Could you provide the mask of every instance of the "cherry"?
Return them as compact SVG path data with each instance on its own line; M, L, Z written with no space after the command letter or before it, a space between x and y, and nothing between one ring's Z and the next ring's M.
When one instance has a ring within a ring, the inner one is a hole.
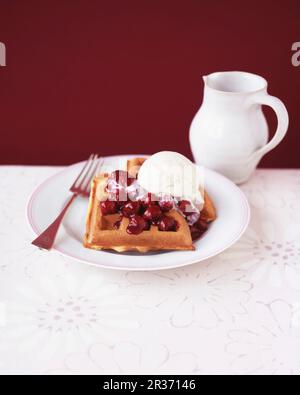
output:
M118 230L120 227L122 220L119 220L115 222L113 226L115 230Z
M172 199L164 199L166 200L161 200L159 203L159 205L162 211L164 212L168 212L172 210L174 206L174 203Z
M198 239L199 238L207 231L208 227L208 223L200 218L194 225L190 227L192 238L194 240Z
M103 215L105 215L116 214L118 210L117 202L113 201L111 201L107 200L100 203L100 207Z
M148 221L150 221L155 224L157 224L161 217L162 216L162 212L159 206L149 206L145 212L143 216L144 219Z
M181 202L180 200L178 207L181 212L185 215L188 215L192 213L193 212L191 202L187 200L182 200Z
M145 230L147 230L148 225L144 218L138 215L135 215L130 218L130 221L127 227L127 233L133 235L137 235L141 233Z
M121 214L122 212L122 210L124 206L128 203L128 200L124 201L119 201L117 202L118 208L118 210Z
M140 202L138 201L131 201L133 202L129 202L123 206L122 211L123 216L128 218L133 215L139 213L141 206Z
M200 219L193 225L195 226L201 231L204 233L208 229L208 225L207 221L203 220L200 216Z
M174 218L164 215L161 219L158 225L159 230L162 231L176 231L178 226L178 224L176 220Z
M143 207L146 209L151 206L154 206L158 204L156 199L155 196L154 196L150 193L148 193L146 197L146 198L143 199L142 202Z
M201 237L201 236L203 233L195 226L191 226L190 229L193 242L194 241Z
M144 230L146 231L150 230L151 224L151 222L149 221L145 221L146 223Z

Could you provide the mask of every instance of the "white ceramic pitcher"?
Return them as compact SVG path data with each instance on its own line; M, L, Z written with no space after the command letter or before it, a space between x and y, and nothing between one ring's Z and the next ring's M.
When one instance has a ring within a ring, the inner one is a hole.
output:
M204 77L205 87L203 104L193 120L190 130L190 144L196 163L213 169L223 174L238 184L247 181L263 156L277 146L282 140L287 132L289 121L288 113L285 106L278 98L268 95L267 90L267 81L260 76L244 72L220 72ZM275 112L278 119L278 125L277 130L272 140L268 143L269 132L267 123L262 110L262 105L269 105Z

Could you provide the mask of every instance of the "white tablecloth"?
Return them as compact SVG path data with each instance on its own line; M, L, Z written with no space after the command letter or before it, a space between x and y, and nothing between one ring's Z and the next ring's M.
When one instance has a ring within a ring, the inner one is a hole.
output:
M1 166L0 174L0 373L44 374L76 374L80 373L113 374L300 374L300 170L259 170L249 183L243 186L252 208L252 218L250 226L244 237L233 247L216 258L182 269L149 273L117 272L90 267L60 256L54 252L43 252L30 245L33 235L27 224L25 213L27 199L36 185L60 169L45 167L13 167Z

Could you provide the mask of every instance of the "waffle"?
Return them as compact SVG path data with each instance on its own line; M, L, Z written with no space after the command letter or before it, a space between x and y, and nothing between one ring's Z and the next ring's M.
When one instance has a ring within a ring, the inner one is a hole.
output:
M189 227L184 217L177 210L172 210L165 215L175 218L179 226L176 231L160 232L157 226L151 226L149 230L145 230L138 235L130 235L126 231L130 219L119 216L121 214L103 215L99 203L103 200L107 200L107 194L105 190L107 184L108 174L103 174L94 178L92 185L88 211L86 228L86 232L84 240L84 247L97 250L113 250L119 252L137 251L143 253L151 251L172 250L194 250L192 239ZM216 216L214 207L211 200L207 194L205 194L205 202L204 215L208 223L214 220ZM143 158L135 158L127 162L128 173L132 176L136 176L140 167L145 159ZM114 225L117 221L121 221L119 229L115 229Z

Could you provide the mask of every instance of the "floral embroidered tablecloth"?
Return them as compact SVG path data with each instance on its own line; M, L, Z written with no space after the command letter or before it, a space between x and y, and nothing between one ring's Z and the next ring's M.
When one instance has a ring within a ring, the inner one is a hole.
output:
M33 235L26 222L25 211L27 200L32 191L39 183L60 169L52 167L15 167L1 166L0 174L0 374L7 374L259 374L300 374L300 170L258 170L253 178L242 187L248 198L252 209L252 218L249 229L239 242L224 253L205 262L181 269L149 273L117 272L89 267L61 256L54 252L43 252L29 245Z

